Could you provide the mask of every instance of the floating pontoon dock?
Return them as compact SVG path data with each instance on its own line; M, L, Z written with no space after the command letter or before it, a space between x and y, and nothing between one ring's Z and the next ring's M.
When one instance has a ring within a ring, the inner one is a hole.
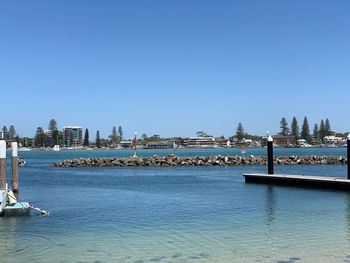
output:
M331 189L350 190L350 133L347 138L347 172L348 170L347 178L343 178L320 176L300 175L278 174L274 174L273 151L273 139L271 136L267 136L267 159L268 173L252 173L242 174L245 178L245 182L250 183L275 184L291 186L295 186L313 188L324 188Z
M243 174L247 183L277 184L279 185L296 186L314 188L335 189L350 190L350 180L342 178L319 176L298 175L276 174L252 173L248 174Z

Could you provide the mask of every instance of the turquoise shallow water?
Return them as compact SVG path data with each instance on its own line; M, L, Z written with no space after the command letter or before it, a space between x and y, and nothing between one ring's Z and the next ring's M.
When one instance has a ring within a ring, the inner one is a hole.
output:
M46 217L34 215L20 218L0 218L0 262L130 262L134 263L151 262L327 262L350 262L350 194L346 192L294 188L290 187L245 184L241 174L245 172L262 172L266 170L264 166L241 167L194 167L154 168L150 167L75 169L63 169L51 168L48 164L63 159L96 156L131 156L129 151L63 151L59 152L22 152L28 164L20 170L20 195L22 200L35 201L38 206L50 211L51 215ZM321 175L345 176L346 166L277 166L275 172ZM299 149L285 150L279 149L279 155L345 155L345 149L316 149L321 152ZM206 155L227 154L226 150L183 150L176 155ZM139 155L169 154L169 151L140 151ZM248 150L246 154L264 155L264 149Z

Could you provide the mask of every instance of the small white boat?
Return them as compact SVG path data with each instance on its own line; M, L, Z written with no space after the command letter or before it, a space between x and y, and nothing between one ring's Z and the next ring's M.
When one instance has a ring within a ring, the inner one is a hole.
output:
M23 152L24 151L31 151L31 149L26 147L19 147L18 150L19 151Z
M53 150L54 151L60 151L60 146L58 145L54 145Z
M23 158L20 158L18 161L18 165L22 167L25 166L26 162Z
M7 185L6 183L6 188L1 190L0 191L0 216L11 215L25 215L30 213L30 204L27 202L17 202L17 200L15 196L11 190L9 190Z
M9 189L7 183L5 189L0 190L0 216L15 216L26 215L30 215L30 213L31 209L36 211L43 215L48 215L50 214L46 211L37 207L36 207L28 202L18 202L13 192Z

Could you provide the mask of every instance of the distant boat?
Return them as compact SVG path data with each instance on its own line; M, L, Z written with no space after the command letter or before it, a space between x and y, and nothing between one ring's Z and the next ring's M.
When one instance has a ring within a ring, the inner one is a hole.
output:
M31 149L26 147L20 147L19 146L18 151L31 151Z
M25 166L26 162L23 158L20 158L18 161L19 166L23 166L21 167Z
M244 148L241 148L241 154L245 154L246 152Z
M11 215L9 216L16 215L30 215L30 211L31 209L36 211L43 215L47 215L50 214L46 211L34 206L34 205L27 202L18 202L16 197L13 192L9 189L7 183L5 189L0 189L0 217L2 216Z
M17 202L16 198L11 190L9 190L7 184L6 185L5 189L0 189L0 216L2 216L6 215L6 213L16 212L19 214L29 214L30 212L30 204L27 202Z
M59 145L54 145L53 150L53 151L57 151L55 152L60 151L60 149Z

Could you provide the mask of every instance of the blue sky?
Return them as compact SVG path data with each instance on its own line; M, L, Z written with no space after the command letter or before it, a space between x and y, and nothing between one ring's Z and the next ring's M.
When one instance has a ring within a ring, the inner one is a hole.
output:
M199 130L218 136L222 135L229 136L235 133L239 121L248 133L263 135L267 129L272 133L278 133L280 119L285 116L290 124L293 115L297 117L300 127L305 114L308 118L311 130L314 123L329 117L333 129L342 132L350 130L346 115L350 95L350 15L350 1L246 1L165 0L153 1L32 0L12 1L0 0L0 99L1 103L0 126L14 124L20 134L32 135L38 126L47 127L50 119L55 117L59 126L76 125L89 128L91 135L99 129L103 137L110 134L113 126L122 126L126 137L131 137L134 132L167 136L193 136Z

